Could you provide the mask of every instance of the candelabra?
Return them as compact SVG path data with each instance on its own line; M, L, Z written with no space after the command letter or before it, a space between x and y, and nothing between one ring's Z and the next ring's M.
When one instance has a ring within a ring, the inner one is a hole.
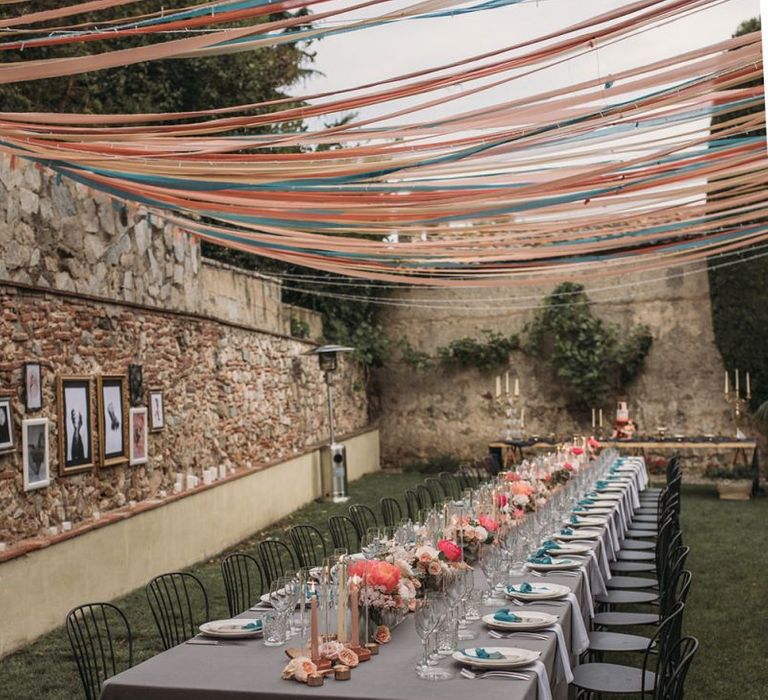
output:
M742 422L742 417L746 415L747 411L746 409L751 398L751 394L747 393L743 399L738 392L730 392L725 395L725 400L731 409L737 436L738 436Z
M503 427L500 432L502 439L507 440L519 440L523 438L525 434L525 408L519 405L519 396L515 396L511 394L497 395L493 404L494 414L504 417Z

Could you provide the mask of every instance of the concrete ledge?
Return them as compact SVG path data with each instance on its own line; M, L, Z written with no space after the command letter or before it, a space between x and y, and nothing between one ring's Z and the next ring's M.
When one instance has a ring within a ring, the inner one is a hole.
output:
M277 521L320 495L319 466L319 448L265 469L242 474L161 504L152 503L100 526L62 540L52 540L39 548L0 564L0 618L3 622L0 637L0 658L62 624L69 608L82 603L112 600L146 584L154 575L186 567L213 555ZM346 439L350 481L379 470L379 431L374 429Z

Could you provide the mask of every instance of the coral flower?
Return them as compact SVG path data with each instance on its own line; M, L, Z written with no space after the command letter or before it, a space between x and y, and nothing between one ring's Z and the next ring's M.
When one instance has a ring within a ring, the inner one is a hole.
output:
M461 560L462 555L461 548L454 541L444 539L437 542L437 545L439 550L443 553L446 559L453 562Z
M514 495L521 495L530 496L533 492L533 487L528 483L523 481L519 481L512 484L511 490Z
M489 532L493 532L497 531L499 527L498 523L494 519L484 515L481 515L478 520L480 524Z

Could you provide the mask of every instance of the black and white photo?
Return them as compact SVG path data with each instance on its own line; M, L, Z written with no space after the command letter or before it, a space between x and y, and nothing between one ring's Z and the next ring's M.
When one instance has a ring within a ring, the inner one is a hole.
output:
M140 405L142 401L143 371L142 365L136 364L130 364L128 367L129 387L130 397L130 405L135 406Z
M59 383L59 425L61 460L60 469L62 474L72 473L86 469L94 465L91 402L91 383L89 377L61 377Z
M153 431L158 431L164 429L164 411L163 394L161 390L151 389L149 393L150 401L149 400L150 416L150 429Z
M23 482L25 491L47 487L50 483L48 419L44 418L23 420L22 426L23 472Z
M41 365L38 363L25 363L24 368L25 408L28 412L40 410L42 407L42 378Z
M104 376L99 378L98 386L99 408L99 416L100 462L102 466L119 463L127 460L127 430L125 410L126 388L126 379L122 376Z
M6 452L14 449L13 417L12 408L11 397L7 395L0 397L0 452Z

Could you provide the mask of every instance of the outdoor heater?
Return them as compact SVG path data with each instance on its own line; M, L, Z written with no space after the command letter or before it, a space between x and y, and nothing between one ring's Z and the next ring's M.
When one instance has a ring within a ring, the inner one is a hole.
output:
M320 368L324 373L327 390L327 399L329 419L329 444L321 448L320 456L322 500L337 503L349 501L346 453L346 446L335 442L333 399L333 375L338 365L338 353L354 351L354 348L335 345L323 345L304 354L311 355L317 355Z

